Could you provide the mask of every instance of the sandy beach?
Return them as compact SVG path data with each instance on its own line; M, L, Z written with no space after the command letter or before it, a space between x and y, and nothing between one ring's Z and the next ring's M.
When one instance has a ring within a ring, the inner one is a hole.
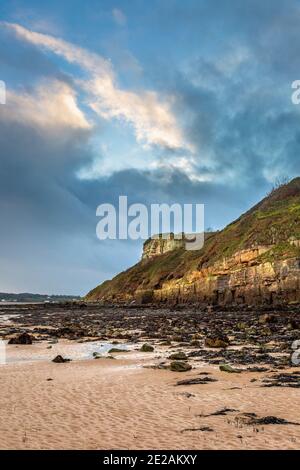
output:
M75 360L69 363L57 364L45 360L11 363L0 367L1 395L1 422L0 449L298 449L300 441L300 425L249 425L240 420L241 413L256 413L258 417L275 416L293 422L300 421L299 389L260 388L261 373L230 374L219 371L217 366L201 365L187 373L177 373L166 370L155 370L143 367L157 362L160 353L151 353L147 355L132 351L125 354L115 354L116 360L108 359ZM178 380L199 377L205 373L218 381L199 385L175 386ZM12 346L7 347L9 357L23 356L27 346ZM214 416L207 416L225 408L235 410ZM46 354L47 343L37 347ZM65 352L68 347L60 344L60 349Z

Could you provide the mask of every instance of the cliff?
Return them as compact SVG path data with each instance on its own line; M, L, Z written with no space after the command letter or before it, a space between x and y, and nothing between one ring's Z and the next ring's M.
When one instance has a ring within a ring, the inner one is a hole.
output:
M87 295L87 300L106 302L115 302L170 303L237 304L278 304L300 301L300 178L298 178L274 191L248 212L219 232L207 234L204 246L200 251L186 251L183 246L154 244L145 242L143 259L131 268L99 286Z
M167 238L163 238L163 234L158 234L157 238L151 238L145 241L143 248L142 260L150 259L156 256L167 253L174 250L184 247L184 238L182 237L179 239L172 233L167 234Z

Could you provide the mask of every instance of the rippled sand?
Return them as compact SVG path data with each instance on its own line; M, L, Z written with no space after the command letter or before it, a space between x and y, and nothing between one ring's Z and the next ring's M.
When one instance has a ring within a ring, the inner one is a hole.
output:
M204 366L183 374L143 368L143 364L155 361L156 354L145 355L130 351L117 359L79 360L64 364L55 364L47 360L11 364L0 367L0 388L1 420L0 449L221 449L298 449L300 441L300 426L290 425L246 426L238 427L235 418L238 411L224 416L201 417L225 407L245 412L254 412L259 416L271 415L291 421L300 421L299 389L263 388L259 386L264 374L244 372L240 374L221 373L215 366ZM218 381L210 384L187 386L174 386L177 380L198 376L201 371L210 372ZM18 355L26 347L19 346ZM203 431L198 428L211 428ZM255 383L250 379L259 379Z

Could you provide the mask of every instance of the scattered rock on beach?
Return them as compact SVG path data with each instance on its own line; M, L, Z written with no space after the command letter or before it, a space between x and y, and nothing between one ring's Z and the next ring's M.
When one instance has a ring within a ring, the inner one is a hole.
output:
M229 413L239 412L238 411L238 410L231 408L225 408L227 407L223 408L214 412L207 416L225 416Z
M262 386L265 387L283 387L300 388L300 372L293 372L289 373L282 373L274 375L262 380L263 384Z
M230 413L234 413L239 412L239 410L231 408L227 408L225 407L214 412L207 414L200 414L195 416L202 418L206 418L214 416L226 416Z
M72 361L70 360L72 359L64 358L60 355L57 355L52 361L52 362L57 363L64 363Z
M275 315L271 314L263 314L259 319L259 323L263 324L272 323L276 323L277 321L277 319Z
M31 345L32 343L33 337L27 333L21 333L21 334L17 336L10 339L8 343L8 344L17 345Z
M108 354L117 353L125 353L129 351L124 349L118 348L111 348L108 352Z
M249 372L253 372L258 373L268 372L269 370L268 368L264 367L252 366L254 367L247 367L247 369L245 369Z
M195 396L195 395L191 393L187 392L182 392L177 394L183 396L186 398L196 397Z
M152 369L167 370L168 368L168 366L165 361L163 361L158 364L150 365L145 365L142 367L148 369Z
M222 335L219 335L215 336L207 336L205 340L205 346L209 348L225 348L229 346L229 340L226 336Z
M97 352L93 352L93 355L94 359L99 359L103 357L100 353Z
M180 431L181 433L188 432L200 431L203 432L213 432L214 430L213 428L206 426L202 426L204 427L196 428L187 428Z
M164 346L170 346L172 344L170 340L163 340L165 341L161 341L159 344L159 345Z
M198 377L194 378L185 380L178 381L175 385L177 386L182 385L196 385L200 384L201 385L217 381L216 379L208 377Z
M144 344L143 344L140 350L142 352L152 352L154 351L154 347L151 345L147 343L146 343Z
M178 353L174 353L169 356L169 359L174 360L184 361L188 359L185 353L183 352L176 352Z
M186 372L192 369L192 366L189 364L185 362L177 361L172 361L170 365L170 370L174 372Z
M295 330L299 329L299 325L295 320L291 319L291 321L290 319L287 325L287 329L290 330Z
M234 368L231 366L227 364L221 364L219 367L220 371L224 372L233 373L240 373L243 372L239 369Z
M278 418L274 416L268 416L259 418L255 413L241 413L236 416L235 419L236 424L240 427L244 425L254 426L257 425L272 425L270 424L277 425L300 425L300 423L292 422L290 422L282 418Z

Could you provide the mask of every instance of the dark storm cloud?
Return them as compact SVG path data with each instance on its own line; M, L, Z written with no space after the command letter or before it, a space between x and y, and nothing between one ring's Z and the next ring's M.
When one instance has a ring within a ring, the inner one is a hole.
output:
M217 179L222 175L229 185L233 180L242 189L264 187L279 175L296 176L299 171L299 143L298 132L300 116L299 109L291 103L291 83L300 75L300 49L299 33L300 7L293 2L228 2L224 1L216 6L216 2L200 2L195 6L194 16L201 25L200 30L190 33L201 36L201 43L207 39L206 48L199 46L199 51L191 45L192 58L185 59L185 73L160 69L160 85L170 89L179 97L178 114L185 116L186 133L197 147L196 166L206 165ZM172 16L169 20L169 27L173 27L172 22L181 15L183 24L187 19L181 6L176 3ZM186 13L190 19L191 10ZM164 72L167 79L163 80Z
M63 141L58 134L54 137L28 123L20 123L7 120L7 108L3 105L0 109L0 151L1 155L0 182L1 242L0 246L1 270L1 284L4 291L15 288L23 290L32 286L33 290L45 290L47 284L50 291L58 290L63 275L65 287L68 292L81 291L76 274L76 265L83 257L79 248L83 244L87 234L92 228L92 218L76 197L67 191L62 182L86 156L85 145L89 136L81 131L66 132ZM73 259L68 254L68 248L74 240ZM84 289L87 283L83 277L82 284ZM68 270L72 271L72 265L75 270L67 275ZM16 269L11 270L12 264ZM75 254L78 246L78 255ZM72 290L71 283L75 284ZM91 272L94 267L90 265ZM86 276L90 275L87 271Z

